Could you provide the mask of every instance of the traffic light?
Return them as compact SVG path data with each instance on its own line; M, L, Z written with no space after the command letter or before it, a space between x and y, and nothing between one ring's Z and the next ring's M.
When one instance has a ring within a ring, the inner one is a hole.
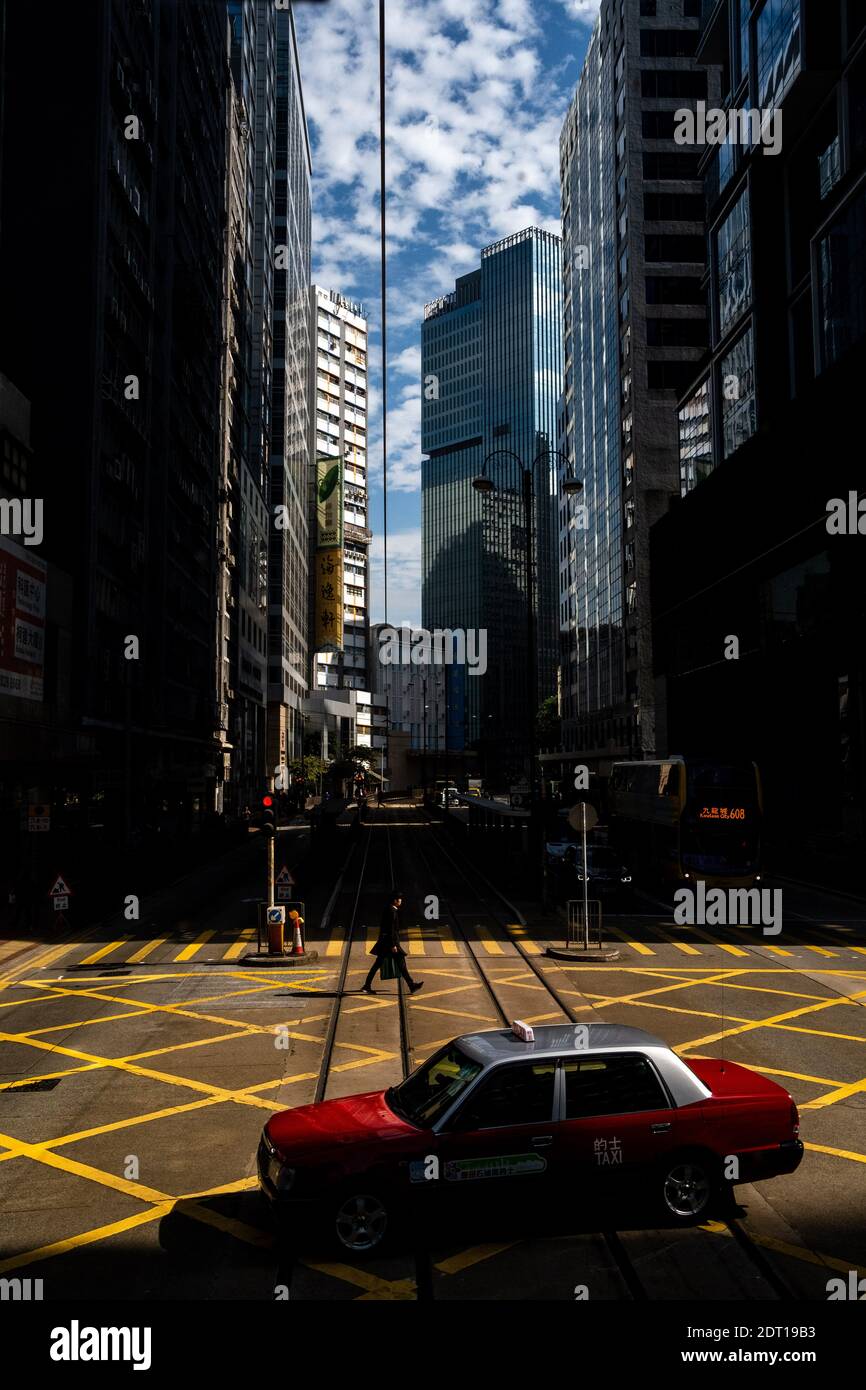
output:
M276 831L275 820L274 800L271 795L267 794L262 797L262 832L267 836L274 836Z

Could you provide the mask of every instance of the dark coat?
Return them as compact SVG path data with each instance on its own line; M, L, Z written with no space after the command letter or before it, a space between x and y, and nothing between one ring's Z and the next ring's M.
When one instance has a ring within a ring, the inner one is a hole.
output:
M395 947L399 955L406 955L400 943L400 910L389 903L383 911L378 938L371 949L370 953L378 957L391 954Z

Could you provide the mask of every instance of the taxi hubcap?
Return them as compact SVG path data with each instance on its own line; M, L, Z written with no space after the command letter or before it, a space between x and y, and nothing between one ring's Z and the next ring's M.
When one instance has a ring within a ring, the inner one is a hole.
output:
M666 1178L664 1190L666 1203L671 1212L680 1216L691 1216L700 1214L709 1199L710 1187L707 1175L701 1167L690 1164L682 1164L670 1170Z
M346 1200L339 1209L336 1221L337 1233L343 1245L353 1250L362 1250L374 1248L381 1240L387 1224L387 1214L382 1203L377 1197L370 1195L356 1195Z

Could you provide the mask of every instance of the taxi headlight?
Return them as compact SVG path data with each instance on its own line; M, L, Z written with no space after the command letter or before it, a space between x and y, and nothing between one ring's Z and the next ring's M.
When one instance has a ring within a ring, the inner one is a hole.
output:
M296 1170L282 1164L274 1175L274 1186L279 1193L284 1194L291 1190L295 1180L296 1174Z

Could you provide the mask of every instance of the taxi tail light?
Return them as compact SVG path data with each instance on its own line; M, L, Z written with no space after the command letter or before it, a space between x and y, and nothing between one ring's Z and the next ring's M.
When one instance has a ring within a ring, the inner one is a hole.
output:
M790 1117L793 1133L795 1137L799 1136L800 1127L798 1110L796 1105L792 1100L790 1108Z

